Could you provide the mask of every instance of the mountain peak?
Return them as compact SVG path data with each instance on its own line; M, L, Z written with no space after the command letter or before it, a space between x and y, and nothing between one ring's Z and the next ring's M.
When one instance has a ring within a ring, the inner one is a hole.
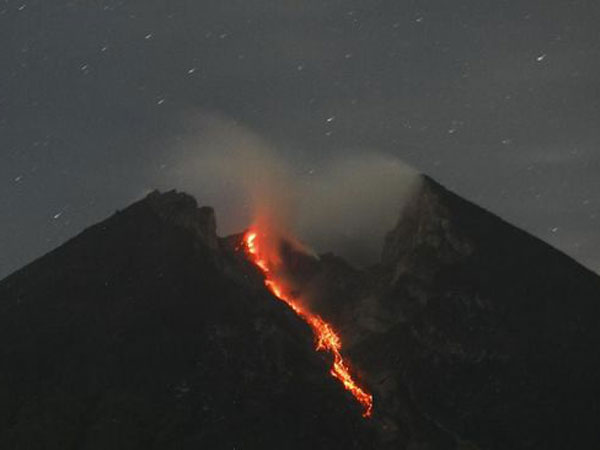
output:
M402 361L404 376L414 401L438 422L486 448L576 448L583 442L597 442L593 422L597 418L591 398L598 389L597 377L600 370L598 319L600 312L600 277L546 243L446 189L430 178L423 175L422 185L404 210L395 227L387 236L382 257L382 265L387 277L381 304L396 311L403 321L388 333L401 335L409 345ZM578 416L579 423L564 428L570 416Z
M154 190L138 203L146 205L164 221L191 231L197 235L209 248L216 249L218 245L216 232L217 228L215 213L213 208L209 206L198 207L198 204L195 198L188 194L173 190L162 193L157 190Z
M600 278L555 249L425 177L386 240L381 264L365 270L353 269L334 257L300 258L284 247L282 254L296 283L293 290L340 332L353 368L374 395L373 421L364 422L355 403L327 372L327 362L315 353L309 327L268 292L259 274L240 250L239 237L217 239L215 213L185 193L155 191L0 282L0 416L0 447L89 448L379 448L559 450L566 448L598 448L598 394L600 333L596 324L600 311Z
M467 257L473 250L470 241L455 225L453 218L455 214L451 205L453 197L457 197L442 186L426 175L421 175L422 179L418 189L403 210L397 224L387 235L385 239L382 254L382 261L384 265L397 265L397 271L396 276L400 276L403 272L409 271L413 273L420 272L422 276L429 278L431 269L446 264L451 264Z

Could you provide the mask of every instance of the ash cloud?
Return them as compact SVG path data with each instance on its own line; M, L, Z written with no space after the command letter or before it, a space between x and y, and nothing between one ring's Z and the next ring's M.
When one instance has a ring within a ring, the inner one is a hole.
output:
M219 233L223 235L238 232L255 223L259 228L295 236L318 252L332 251L360 267L378 261L384 236L396 222L404 205L419 184L418 172L397 159L387 155L370 152L355 153L348 151L345 155L321 159L313 164L286 157L285 149L276 149L250 129L230 119L212 114L197 114L186 119L183 136L179 136L170 150L166 167L158 184L161 189L177 188L195 196L199 203L214 206L217 213Z

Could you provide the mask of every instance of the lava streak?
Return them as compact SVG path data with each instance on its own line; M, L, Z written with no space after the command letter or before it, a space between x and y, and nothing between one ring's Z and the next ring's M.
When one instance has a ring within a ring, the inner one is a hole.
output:
M333 377L340 381L343 385L363 407L363 417L367 418L372 415L373 403L373 397L356 383L352 376L348 365L341 354L342 344L340 337L328 322L318 315L307 310L290 294L286 292L285 283L277 273L277 264L263 251L258 241L258 232L250 230L244 237L245 248L251 260L263 273L265 277L265 285L277 298L284 302L311 327L316 340L316 349L326 351L332 354L333 362L330 373Z

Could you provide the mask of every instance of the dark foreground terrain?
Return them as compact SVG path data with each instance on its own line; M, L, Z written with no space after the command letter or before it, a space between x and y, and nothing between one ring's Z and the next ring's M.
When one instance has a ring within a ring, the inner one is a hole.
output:
M316 259L302 255L288 255L304 296L316 298L313 307L340 330L356 374L375 396L374 418L363 420L360 408L329 374L327 356L314 352L311 333L305 324L264 289L260 275L236 248L238 238L218 239L213 210L198 207L191 197L179 193L154 194L90 228L61 247L0 282L0 448L13 449L433 449L545 449L600 448L600 329L600 278L551 247L451 193L427 177L385 241L381 264L359 272L331 253Z

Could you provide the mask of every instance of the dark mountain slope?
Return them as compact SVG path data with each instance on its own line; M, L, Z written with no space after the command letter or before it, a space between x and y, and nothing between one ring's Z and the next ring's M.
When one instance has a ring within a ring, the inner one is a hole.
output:
M0 449L245 449L370 448L370 434L357 406L327 373L327 364L314 351L310 330L283 305L267 294L253 269L219 249L212 210L198 207L193 199L180 193L154 194L88 230L0 283Z
M363 421L358 406L327 373L327 363L314 351L310 331L288 308L267 293L255 268L235 251L240 236L218 239L212 209L197 207L194 200L182 194L153 194L81 235L0 283L0 448L54 449L155 448L229 448L469 450L561 450L573 448L600 448L600 329L600 278L560 252L426 178L386 240L381 264L360 272L330 253L318 259L282 245L282 255L303 299L339 329L355 373L374 394L374 419Z
M557 250L471 203L451 193L425 176L422 187L386 239L382 265L373 271L380 284L376 296L378 317L386 317L379 325L386 331L371 331L356 350L355 360L379 380L392 376L423 415L455 437L457 444L489 449L539 449L600 448L600 433L596 430L600 419L600 331L597 324L600 319L600 278ZM385 393L389 382L383 382L381 396L394 399L394 393Z
M375 420L380 427L380 448L475 449L531 449L600 448L600 344L600 278L554 248L448 191L428 177L423 177L421 186L386 239L381 264L366 271L357 271L332 254L324 255L318 260L297 254L288 265L299 269L303 296L314 299L313 307L340 329L350 357L375 394Z

